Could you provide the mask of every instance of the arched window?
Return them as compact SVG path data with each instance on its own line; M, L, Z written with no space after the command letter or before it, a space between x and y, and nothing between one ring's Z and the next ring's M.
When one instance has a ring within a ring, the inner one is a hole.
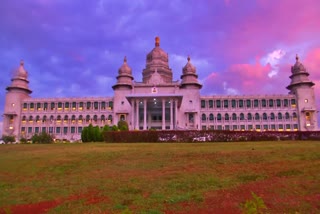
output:
M68 115L65 115L64 118L64 119L65 124L68 120Z
M242 113L240 113L240 120L244 120L244 114Z
M55 103L53 102L51 102L50 106L51 110L54 110L55 106Z
M46 110L48 109L48 103L46 101L43 105L43 109Z
M87 102L86 106L88 110L89 109L91 108L91 102Z
M101 121L105 121L105 115L101 115Z
M27 121L26 120L26 116L23 116L22 119L23 122Z
M270 119L273 120L275 119L275 114L273 113L270 114Z
M203 113L201 118L203 122L204 121L206 120L206 115L204 114Z
M288 120L289 120L290 116L288 112L286 112L285 115L285 119Z
M32 122L33 120L33 116L29 116L29 122Z
M90 115L87 115L86 117L86 121L87 123L90 119Z
M113 119L111 114L110 116L109 114L108 119L108 120L112 122L112 118Z
M257 112L255 115L255 120L260 120L260 116Z
M229 119L229 114L227 112L225 115L225 120L228 121Z
M94 115L93 119L96 123L98 119L97 115Z
M236 113L233 113L232 115L232 119L233 121L237 120L237 116Z
M50 117L50 121L53 121L54 120L54 116L52 114Z
M38 114L36 117L36 122L40 122L40 116Z
M248 113L247 117L249 122L250 121L252 120L252 114L250 113Z
M47 116L45 114L43 117L43 122L46 122L47 120Z
M78 119L79 121L83 121L83 116L81 114Z
M212 121L214 120L214 115L211 113L209 116L209 120Z
M219 112L217 115L217 120L220 121L221 121L221 114Z
M263 113L263 120L267 120L267 114L265 113Z
M282 119L282 115L280 111L278 114L278 119L281 120Z
M61 110L62 108L62 102L58 102L58 110Z
M69 102L66 102L65 105L65 109L68 110L69 108L69 104L70 106Z
M72 115L71 120L73 123L76 119L76 116L74 115Z
M297 115L295 111L292 116L295 121L297 119Z
M57 117L57 122L60 122L61 120L61 116L59 114Z

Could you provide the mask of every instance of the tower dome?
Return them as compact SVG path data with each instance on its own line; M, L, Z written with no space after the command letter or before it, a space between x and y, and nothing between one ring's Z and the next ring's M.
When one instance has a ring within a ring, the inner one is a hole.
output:
M155 41L155 47L147 54L146 61L146 67L143 71L143 82L145 83L149 83L149 81L156 70L158 74L160 74L162 80L166 83L171 83L172 81L172 71L169 67L168 60L168 55L164 50L160 48L160 38L156 36Z
M28 73L24 68L24 62L22 59L20 62L20 66L15 70L14 74L14 78L18 78L27 79L28 77Z
M194 67L190 61L190 56L188 56L187 61L188 61L187 63L183 68L183 74L190 73L196 73L196 70L195 65Z
M133 78L132 74L132 70L128 64L127 63L127 59L128 58L124 57L124 61L122 65L119 69L118 71L117 82L114 86L112 86L113 89L122 88L127 88L131 89L132 87L132 82L134 78Z
M119 72L118 70L119 75L121 74L125 74L132 75L132 71L131 67L129 67L127 63L127 59L125 55L123 65L119 68Z
M194 67L190 61L190 57L188 55L187 61L188 61L186 65L183 68L183 73L181 76L182 82L180 87L183 88L189 87L198 88L202 88L202 86L198 81L198 75L196 74L196 70L195 65Z
M294 73L302 72L306 72L306 70L304 66L299 60L299 56L297 54L296 56L296 62L294 66L292 66L291 71L294 75Z

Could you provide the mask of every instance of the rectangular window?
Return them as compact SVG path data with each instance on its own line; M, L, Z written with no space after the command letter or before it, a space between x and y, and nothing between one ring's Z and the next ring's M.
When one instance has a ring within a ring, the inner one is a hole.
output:
M75 127L71 127L71 133L75 133Z
M21 127L21 132L24 133L26 129L25 127Z
M201 100L201 108L205 108L205 100Z
M81 102L79 104L79 110L82 111L83 109L84 104L85 103Z
M64 127L63 131L65 135L66 134L68 133L68 127Z
M268 130L268 125L263 125L263 129L266 130Z
M39 127L35 127L35 133L39 133Z
M55 103L53 101L50 106L51 110L54 110L55 108Z
M237 130L237 125L233 125L233 130Z
M273 101L272 99L269 99L269 107L273 107L274 106Z
M41 103L37 103L36 106L37 104L37 108L38 112L40 110L42 110L41 107Z
M112 110L113 108L113 101L109 101L109 110Z
M80 135L81 131L82 133L83 127L78 127L78 132Z
M32 133L32 127L28 127L28 133Z
M236 108L236 100L231 100L232 108Z
M281 100L279 99L276 100L276 105L277 107L281 107Z
M42 127L42 132L46 132L46 127Z
M262 130L261 129L260 125L256 125L255 129L258 131Z
M262 107L266 107L266 100L264 99L262 99Z
M48 103L44 103L43 107L45 111L46 110L48 109Z
M224 108L228 108L228 100L224 100Z
M288 99L284 99L284 107L288 107Z
M256 98L254 101L254 107L257 108L259 107L259 102Z
M244 104L243 105L243 100L239 100L239 108L243 108Z
M242 131L245 130L245 125L242 125L240 126Z
M213 108L213 100L209 100L209 108Z
M217 128L217 130L222 130L222 126L220 125L218 125Z
M30 103L30 110L34 110L34 103Z
M294 124L294 130L297 131L298 129L298 124Z
M104 102L101 102L101 109L103 109L103 111L106 107L106 102L102 101Z
M72 110L76 110L76 102L73 102L72 105Z
M273 132L276 128L275 124L272 124L271 126L271 130L273 130Z
M225 130L230 130L230 126L229 125L225 125Z
M27 103L23 103L23 110L26 111L27 109Z
M221 101L219 100L216 101L217 108L221 108Z
M94 109L97 110L98 110L98 102L94 102Z
M248 125L248 130L253 130L253 125Z
M61 133L61 127L56 127L56 132L57 134Z
M206 130L206 126L202 126L202 130Z
M290 124L286 124L286 131L290 131L291 129Z
M296 100L295 99L291 99L291 107L294 108L296 107Z
M251 108L251 100L247 99L246 102L246 106L247 108Z
M69 110L69 106L70 108L69 104L70 106L69 102L66 102L64 108L65 106L65 110Z
M91 102L87 102L86 107L88 110L91 109Z
M49 133L52 134L53 132L53 127L49 127Z

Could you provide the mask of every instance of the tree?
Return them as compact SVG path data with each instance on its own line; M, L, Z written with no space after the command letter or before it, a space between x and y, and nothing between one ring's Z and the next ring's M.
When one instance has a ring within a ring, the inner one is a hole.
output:
M128 131L129 130L128 125L128 123L124 120L120 120L118 123L118 129L121 131Z
M84 127L81 133L81 138L82 142L88 142L88 132L87 134L88 130L88 127Z

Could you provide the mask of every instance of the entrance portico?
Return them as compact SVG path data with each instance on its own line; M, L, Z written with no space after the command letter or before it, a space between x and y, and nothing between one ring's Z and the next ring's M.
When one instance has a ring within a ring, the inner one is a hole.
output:
M182 95L162 94L153 95L147 94L142 94L138 95L127 95L126 97L131 105L131 128L134 130L146 130L151 129L168 130L172 130L176 129L177 123L177 112L182 100Z

